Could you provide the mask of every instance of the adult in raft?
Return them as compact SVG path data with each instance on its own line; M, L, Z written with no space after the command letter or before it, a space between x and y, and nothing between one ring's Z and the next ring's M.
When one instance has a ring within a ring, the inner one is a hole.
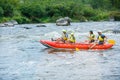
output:
M90 31L89 32L89 37L88 35L89 41L89 43L91 43L95 42L95 36L92 30Z
M66 30L62 30L63 33L62 34L61 41L65 43L68 39L68 35Z
M62 37L57 39L58 40L53 40L53 39L52 37L52 41L62 42L66 43L66 42L68 39L68 35L66 30L62 30Z
M93 45L88 48L91 49L96 46L97 43L96 43L98 40L98 44L101 45L102 45L106 42L107 38L104 34L103 35L101 30L98 31L98 36L96 41Z
M103 35L101 30L98 31L98 36L97 40L99 45L102 45L106 42L107 38L104 34Z
M71 33L69 38L67 42L70 43L75 43L76 39L75 38L74 33Z

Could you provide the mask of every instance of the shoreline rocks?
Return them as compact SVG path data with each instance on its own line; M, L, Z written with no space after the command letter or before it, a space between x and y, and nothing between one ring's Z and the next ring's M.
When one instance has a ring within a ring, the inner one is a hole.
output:
M13 20L3 23L0 23L0 27L15 27L13 26L18 24L18 22L14 20Z

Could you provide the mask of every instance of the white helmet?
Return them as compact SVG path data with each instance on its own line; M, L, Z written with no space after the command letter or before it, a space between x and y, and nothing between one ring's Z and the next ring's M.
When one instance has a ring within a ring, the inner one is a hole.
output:
M102 33L101 29L100 31L99 29L98 32Z

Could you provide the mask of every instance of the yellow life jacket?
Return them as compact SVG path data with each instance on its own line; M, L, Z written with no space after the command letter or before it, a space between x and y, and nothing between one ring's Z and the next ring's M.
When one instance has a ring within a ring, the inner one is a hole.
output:
M70 36L70 41L74 43L75 43L75 37L71 35Z
M93 34L90 35L90 40L95 40L95 35Z
M65 35L63 32L62 37L64 40L67 40L68 38L67 32Z
M103 39L99 34L98 39L100 41L104 41L104 37Z

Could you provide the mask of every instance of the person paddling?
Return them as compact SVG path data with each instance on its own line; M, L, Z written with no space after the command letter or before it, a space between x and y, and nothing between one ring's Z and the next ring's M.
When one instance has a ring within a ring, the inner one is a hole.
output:
M54 41L52 37L51 39L52 41L63 42L65 43L68 39L68 35L66 30L62 30L62 37L55 40Z
M107 39L107 38L104 34L103 35L101 30L100 29L98 32L98 36L97 41L100 41L98 43L99 45L103 45Z
M89 43L91 43L95 42L95 36L93 32L94 31L89 31L89 35L90 34L88 37L89 39Z
M68 39L68 35L66 30L62 30L63 34L62 32L61 42L62 41L65 43Z
M107 38L104 34L103 35L101 30L100 29L98 32L98 35L97 39L93 45L88 48L91 49L95 47L97 45L95 44L103 45L107 39ZM97 42L98 40L98 44Z
M76 39L75 38L74 33L71 33L69 39L68 38L68 43L75 43Z

